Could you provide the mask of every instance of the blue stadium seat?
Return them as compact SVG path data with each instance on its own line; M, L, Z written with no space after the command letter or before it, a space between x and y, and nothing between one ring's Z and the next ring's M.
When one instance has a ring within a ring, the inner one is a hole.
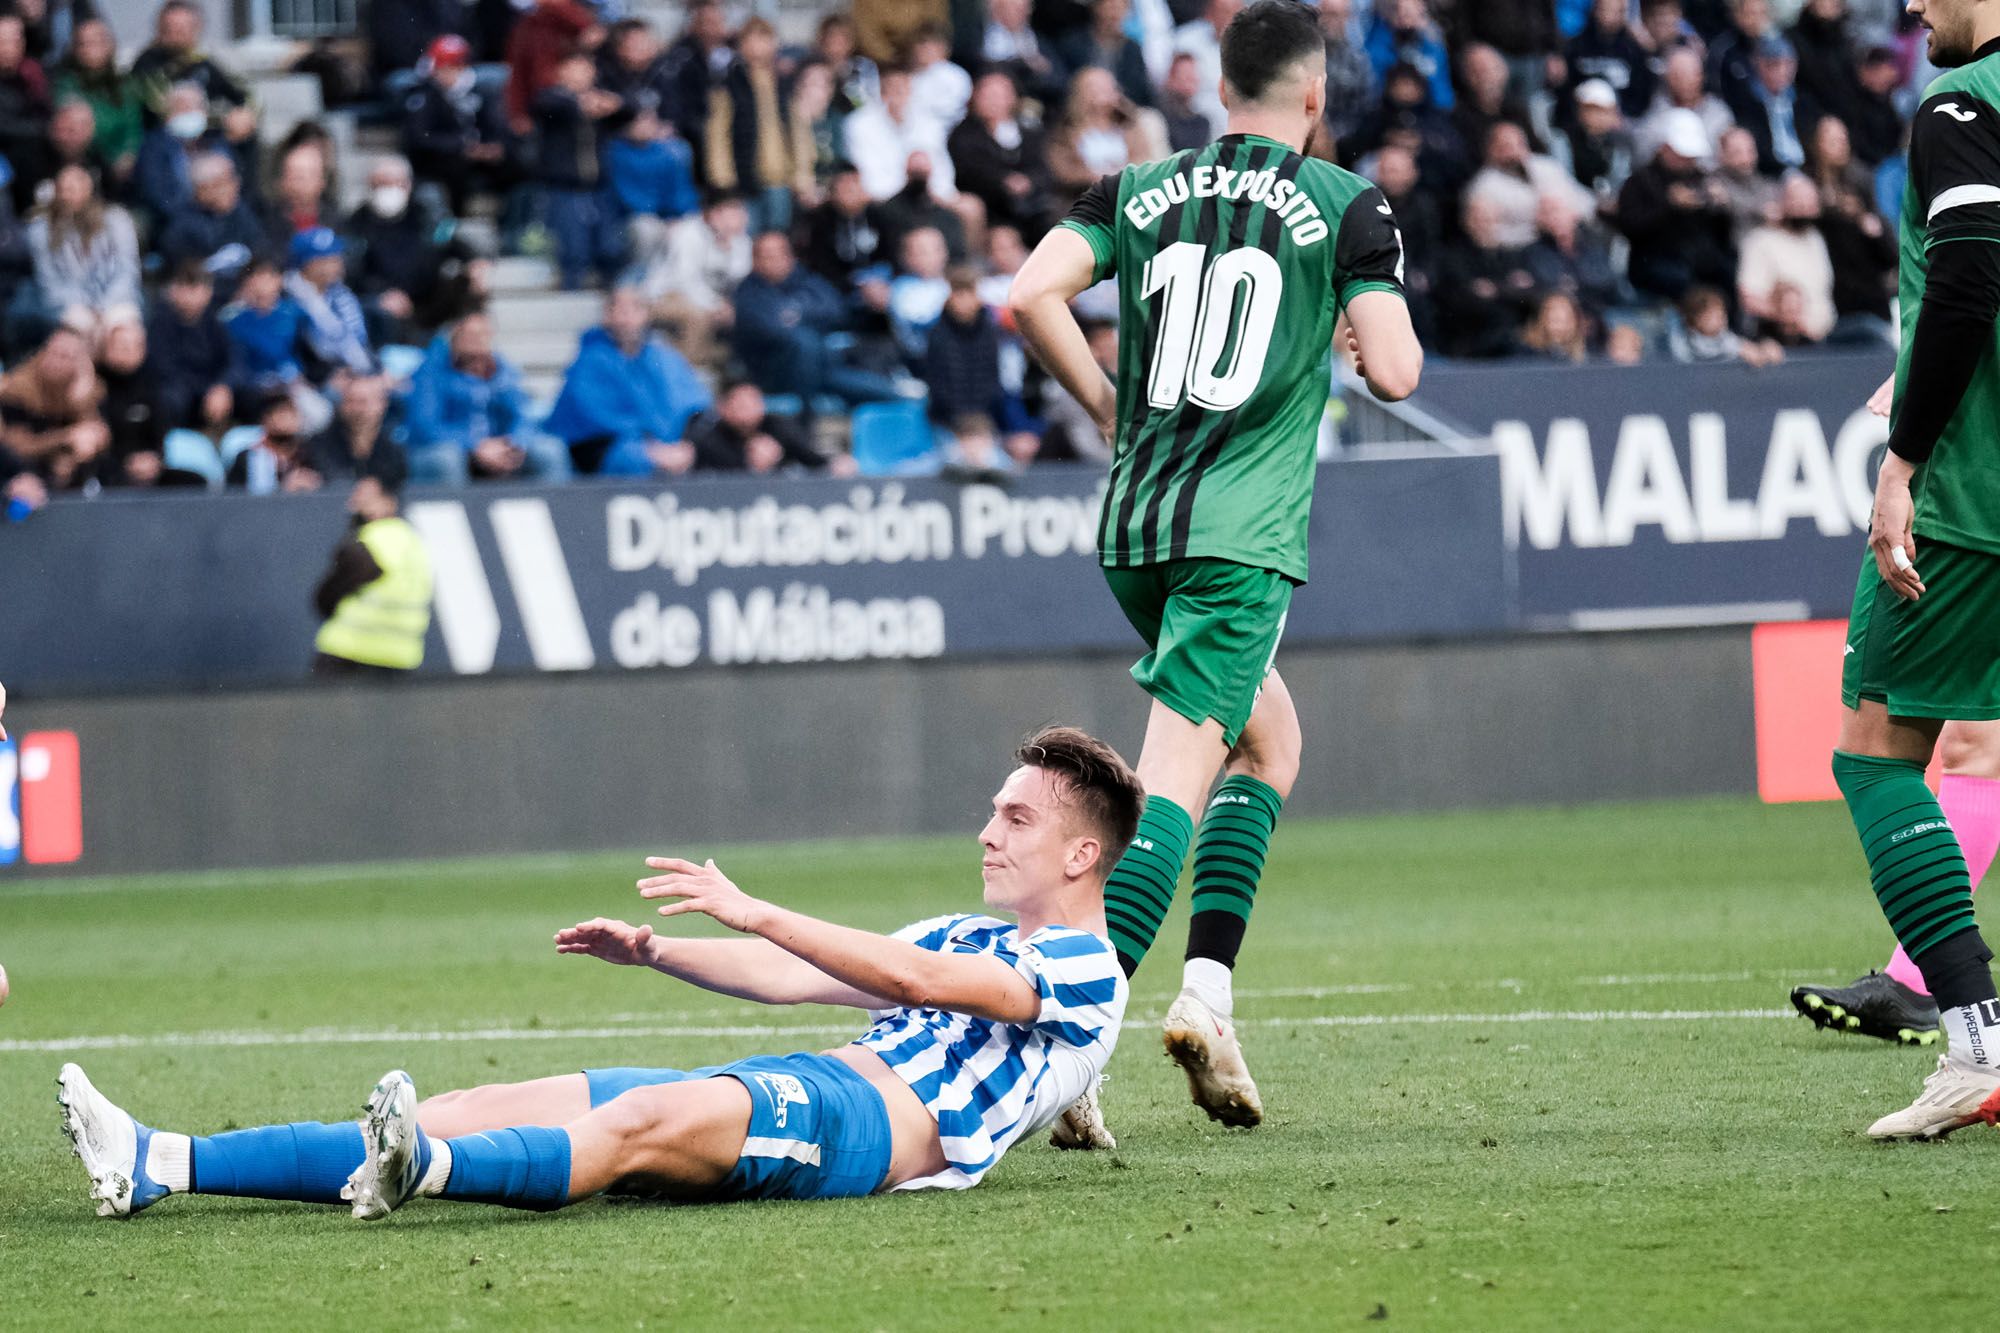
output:
M935 474L940 463L923 403L910 401L863 404L854 410L851 421L851 451L861 474L871 476L906 476Z
M221 465L225 472L239 454L262 438L262 427L246 425L232 428L223 434L219 447Z
M210 489L220 489L224 483L225 469L215 445L204 435L188 429L175 429L167 432L164 440L163 459L165 467L202 476Z

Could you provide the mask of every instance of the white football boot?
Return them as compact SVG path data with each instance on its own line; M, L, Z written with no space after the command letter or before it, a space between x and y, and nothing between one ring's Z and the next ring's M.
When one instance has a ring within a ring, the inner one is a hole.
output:
M170 1192L149 1178L145 1171L146 1152L153 1132L98 1092L78 1064L64 1063L58 1077L58 1099L65 1131L91 1178L90 1196L98 1205L99 1216L128 1218Z
M1181 1067L1186 1076L1193 1101L1213 1119L1230 1126L1249 1127L1260 1123L1264 1113L1258 1091L1247 1069L1232 1024L1217 1015L1190 990L1183 990L1170 1008L1163 1023L1163 1040L1168 1055Z
M1992 1123L2000 1111L2000 1073L1986 1067L1962 1064L1948 1055L1940 1055L1936 1070L1926 1078L1922 1092L1909 1107L1878 1119L1867 1131L1870 1137L1880 1141L1941 1139L1956 1130L1981 1121Z
M1099 1092L1103 1082L1101 1078L1065 1110L1051 1129L1050 1142L1053 1147L1066 1150L1109 1150L1117 1148L1116 1141L1106 1124L1099 1101Z
M421 1182L418 1147L422 1136L417 1121L418 1096L408 1073L394 1069L382 1077L368 1099L362 1126L364 1141L364 1160L351 1174L340 1195L352 1202L352 1214L356 1219L371 1220L387 1216L415 1194Z

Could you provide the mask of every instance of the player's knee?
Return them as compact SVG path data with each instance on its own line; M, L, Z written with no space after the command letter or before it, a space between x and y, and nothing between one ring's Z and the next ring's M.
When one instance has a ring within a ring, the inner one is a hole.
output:
M1261 749L1255 754L1232 760L1228 767L1229 774L1253 777L1276 791L1281 799L1288 799L1299 774L1301 757L1299 747L1295 744L1288 747L1273 749Z
M601 1128L633 1155L642 1155L649 1144L672 1143L685 1126L686 1117L680 1106L681 1100L667 1086L638 1087L622 1094L596 1111Z
M429 1097L420 1102L417 1109L418 1124L425 1134L435 1137L452 1137L464 1131L462 1127L466 1120L466 1114L479 1089L450 1091Z
M1946 724L1939 739L1939 751L1944 771L1957 775L2000 780L2000 722L1954 723Z

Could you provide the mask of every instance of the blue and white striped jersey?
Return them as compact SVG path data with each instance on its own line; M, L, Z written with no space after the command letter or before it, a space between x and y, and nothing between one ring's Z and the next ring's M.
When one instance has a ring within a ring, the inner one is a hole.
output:
M1114 951L1104 938L1067 926L1046 926L1021 941L1017 926L993 917L967 914L940 917L904 927L894 937L937 952L990 954L1007 962L1038 989L1043 1005L1033 1024L1016 1025L932 1009L898 1008L872 1011L873 1027L855 1042L875 1053L912 1087L937 1120L947 1171L901 1184L898 1189L969 1188L1017 1141L1053 1122L1100 1075L1116 1044L1129 990Z

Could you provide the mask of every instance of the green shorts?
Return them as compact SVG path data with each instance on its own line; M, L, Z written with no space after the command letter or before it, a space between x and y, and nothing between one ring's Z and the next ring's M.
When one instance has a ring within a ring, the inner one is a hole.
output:
M1971 721L2000 719L2000 556L1930 540L1919 541L1916 562L1927 589L1915 603L1900 598L1881 578L1872 555L1865 556L1852 609L1842 681L1842 703L1853 709L1864 699L1883 703L1892 716Z
M1226 743L1233 747L1253 710L1282 635L1294 584L1277 572L1219 559L1190 559L1130 567L1105 567L1104 574L1115 598L1150 650L1130 671L1136 681L1154 698L1197 725L1211 718L1222 724Z

